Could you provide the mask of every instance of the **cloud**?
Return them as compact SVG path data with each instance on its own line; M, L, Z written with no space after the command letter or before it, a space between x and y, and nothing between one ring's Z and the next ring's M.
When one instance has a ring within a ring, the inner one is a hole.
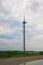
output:
M23 50L23 44L19 42L22 42L22 40L13 39L9 40L11 39L7 40L9 39L0 39L0 46L4 46L3 47L2 49L7 50Z
M15 32L16 30L10 28L5 26L1 26L0 24L0 34L11 34Z
M38 11L38 10L40 6L39 0L38 2L37 0L35 1L33 0L31 4L30 9L34 12Z
M21 1L22 0L17 1L17 0L16 1L12 0L14 1L10 0L1 0L0 9L0 18L5 19L13 18L18 19L20 19L21 15L24 15L21 13L23 13L22 9L23 9L23 5L24 1L23 0ZM22 12L21 12L21 11L22 11Z
M41 31L42 30L43 32L43 24L39 24L38 26L37 24L37 29Z

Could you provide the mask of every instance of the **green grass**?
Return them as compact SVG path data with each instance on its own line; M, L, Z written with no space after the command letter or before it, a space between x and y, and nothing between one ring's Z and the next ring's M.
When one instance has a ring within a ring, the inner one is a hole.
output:
M38 56L40 54L41 56L41 53L37 52L29 52L25 51L27 52L19 51L0 51L0 58L5 58L16 57L23 57L34 56Z

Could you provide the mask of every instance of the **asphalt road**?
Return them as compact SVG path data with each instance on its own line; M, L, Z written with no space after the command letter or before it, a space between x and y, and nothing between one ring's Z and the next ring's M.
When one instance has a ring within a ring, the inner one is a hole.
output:
M28 57L16 58L12 58L4 59L0 59L0 65L20 65L18 64L31 61L43 59L43 56L36 56L34 57Z

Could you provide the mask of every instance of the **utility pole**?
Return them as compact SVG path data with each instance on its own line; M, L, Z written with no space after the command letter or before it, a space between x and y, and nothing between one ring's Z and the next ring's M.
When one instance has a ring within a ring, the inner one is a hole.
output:
M24 49L24 53L25 51L25 28L26 20L25 22L25 17L24 15L23 27L23 39Z

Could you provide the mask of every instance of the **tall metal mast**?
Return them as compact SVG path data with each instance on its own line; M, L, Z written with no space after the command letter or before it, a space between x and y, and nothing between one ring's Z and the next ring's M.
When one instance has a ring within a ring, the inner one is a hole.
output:
M24 13L24 17L23 26L23 39L24 49L24 53L25 51L25 26L26 22L25 19L25 15Z

